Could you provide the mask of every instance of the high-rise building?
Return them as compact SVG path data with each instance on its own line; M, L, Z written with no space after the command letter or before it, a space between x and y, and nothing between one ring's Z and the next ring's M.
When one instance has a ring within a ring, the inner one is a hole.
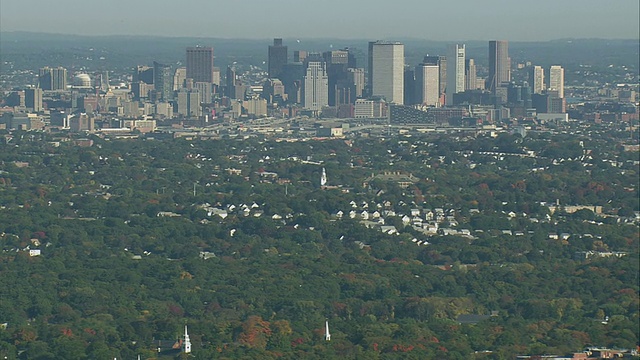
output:
M328 78L325 67L325 63L319 59L316 61L308 61L307 65L306 74L304 78L304 108L319 113L321 112L323 107L328 105Z
M489 41L489 75L488 80L489 90L495 94L497 88L501 86L501 84L510 82L510 60L508 50L508 41L502 40Z
M281 74L283 67L287 62L288 50L287 46L282 45L282 38L277 38L273 40L273 45L270 45L268 49L268 74L270 78L279 78Z
M453 44L448 47L447 60L447 74L446 78L447 82L446 89L446 105L453 105L453 95L460 92L463 92L465 88L465 44Z
M165 65L158 62L153 62L154 74L154 84L156 95L157 100L167 101L173 99L173 74L169 65Z
M154 78L153 67L148 66L144 65L138 65L133 73L133 82L143 82L147 84L153 84L154 82Z
M182 116L186 118L198 118L201 114L201 98L200 93L196 90L181 89L177 94L177 113Z
M62 67L55 68L45 67L40 69L39 68L38 86L43 90L65 90L67 86L67 70Z
M186 77L193 80L195 82L201 82L214 83L214 51L212 47L204 47L198 46L196 47L188 47L186 50Z
M416 76L414 68L407 67L404 71L404 76L403 83L404 81L403 100L403 104L412 105L418 103L418 100L416 94L417 89L416 86Z
M39 88L26 88L25 91L25 104L26 108L30 109L35 112L43 111L43 89Z
M533 66L530 72L529 81L531 85L532 91L535 94L539 94L543 92L546 88L545 87L544 72L544 68L540 66Z
M294 50L294 57L293 61L296 62L304 62L307 56L307 51L300 50L296 50L295 52Z
M228 98L235 99L236 74L235 68L231 67L233 66L228 66L226 71L225 84L225 96L230 97Z
M355 97L352 102L354 102L356 98L362 98L365 86L365 72L363 68L348 68L348 79L349 83L353 84L354 88L354 92L353 94Z
M557 98L564 98L564 70L560 65L555 65L550 67L549 76L549 90L557 92Z
M329 83L329 105L334 106L345 103L343 94L350 92L350 87L347 81L347 72L349 60L349 52L346 50L336 50L328 51L323 53L323 58L326 65L326 69Z
M185 80L187 79L186 72L186 68L184 67L179 67L181 68L177 68L174 74L173 81L173 91L177 91L185 86Z
M375 41L369 43L369 81L370 95L383 97L390 103L403 104L404 98L404 43L396 42Z
M426 64L423 63L416 66L415 71L416 93L417 103L429 106L438 106L439 104L440 93L439 88L439 69L438 65Z
M193 85L193 89L197 90L200 95L200 102L207 104L211 103L213 98L213 94L215 93L215 86L213 83L199 82L195 82Z
M301 62L285 63L281 77L281 79L285 87L288 101L294 103L298 104L303 102L304 77L306 74L305 64Z
M446 56L439 56L441 55L434 56L426 55L423 59L423 64L435 65L439 65L439 78L440 94L444 94L446 87L447 63Z
M285 88L282 81L279 79L267 79L264 84L263 87L262 97L267 100L268 103L278 102L282 103L286 98Z
M211 83L217 86L220 86L221 82L221 72L219 67L213 67L212 78L212 79Z
M473 59L467 59L465 62L465 90L475 90L478 88L477 83L477 72L475 63Z

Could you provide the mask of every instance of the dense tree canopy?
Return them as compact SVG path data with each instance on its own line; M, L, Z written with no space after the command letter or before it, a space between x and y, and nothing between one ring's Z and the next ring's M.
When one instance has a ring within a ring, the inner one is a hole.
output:
M108 140L95 137L92 147L80 147L68 142L53 147L51 135L14 133L12 142L0 144L0 319L0 355L12 359L90 359L158 357L154 340L176 340L188 323L196 358L373 359L503 359L516 354L570 353L589 345L630 348L638 345L638 226L631 221L638 209L637 171L616 145L603 141L581 148L577 139L542 133L525 137L504 134L496 138L444 135L404 138L279 142L255 138L208 141ZM401 218L417 208L423 214L444 208L440 228L468 229L469 233L426 232ZM385 217L385 225L394 225L400 234L386 233L360 219L362 211L394 214ZM546 203L603 207L602 213L585 208L574 212L553 211ZM415 177L409 187L376 175L388 171ZM456 321L459 315L486 314L495 315L473 324ZM579 254L591 251L599 253L621 252L621 256L581 258ZM332 341L323 341L325 318L331 323ZM319 181L323 167L329 176L328 188L321 188ZM32 249L42 250L40 256L29 256Z

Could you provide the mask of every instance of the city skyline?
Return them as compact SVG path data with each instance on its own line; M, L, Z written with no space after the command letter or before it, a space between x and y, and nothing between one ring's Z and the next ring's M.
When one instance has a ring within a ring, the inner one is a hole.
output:
M3 2L0 6L0 31L20 31L88 35L149 35L179 37L184 36L259 39L273 37L296 38L375 38L379 39L394 38L438 39L447 41L474 40L505 38L510 41L539 41L570 38L637 39L640 28L637 16L640 9L638 1L624 0L614 3L592 0L570 0L559 3L547 0L537 2L535 7L524 8L525 4L509 3L493 0L483 2L461 1L454 4L439 4L438 12L442 16L430 17L425 27L423 14L433 11L428 3L405 0L391 8L368 2L366 8L357 2L343 2L328 0L312 19L304 15L307 5L290 0L281 0L280 6L254 0L243 1L242 8L254 10L243 13L242 26L237 26L238 18L214 15L239 11L238 4L205 2L198 0L188 0L179 6L166 0L130 2L115 0L96 16L91 6L78 6L71 0L43 3L33 0L25 0L20 2ZM330 16L334 26L322 26ZM460 26L450 26L450 21L455 18ZM336 12L330 10L339 6L344 11ZM38 8L37 12L23 11L30 8ZM394 18L403 20L398 22L388 21ZM597 13L598 22L592 21ZM140 14L153 15L140 18Z

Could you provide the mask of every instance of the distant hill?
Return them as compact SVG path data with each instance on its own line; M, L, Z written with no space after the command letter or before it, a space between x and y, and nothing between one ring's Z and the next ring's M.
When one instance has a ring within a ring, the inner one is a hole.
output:
M217 65L223 68L235 61L247 64L261 65L267 58L267 48L272 40L176 37L132 36L93 36L23 32L0 32L0 47L3 61L14 61L28 68L50 64L68 66L72 63L78 64L88 57L98 55L103 56L108 63L103 66L130 67L140 64L148 64L155 60L168 63L183 62L186 46L203 45L214 46ZM570 68L572 64L586 64L594 66L624 65L637 71L639 52L637 39L621 40L593 39L562 39L553 41L535 42L510 42L510 55L514 62L531 61L536 64L547 66L554 64L561 64ZM367 42L374 39L349 40L341 39L285 39L284 43L289 47L290 57L294 50L323 51L348 47L355 50L360 66L366 66ZM417 64L425 54L445 54L447 44L452 42L407 38L398 40L404 42L407 64ZM467 57L476 59L477 64L486 65L488 54L487 41L464 41L467 46ZM26 62L17 60L26 57Z

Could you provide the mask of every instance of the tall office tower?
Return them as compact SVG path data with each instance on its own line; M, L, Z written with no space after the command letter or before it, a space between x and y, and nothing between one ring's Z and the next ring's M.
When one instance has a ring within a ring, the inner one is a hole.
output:
M219 86L221 83L221 72L219 67L213 67L212 78L211 84L212 83L217 86Z
M448 47L447 59L446 92L446 105L454 105L453 96L456 93L463 92L465 88L465 44L453 44Z
M196 47L188 47L186 50L186 77L193 80L195 82L201 82L214 83L214 52L212 47L204 47L198 46Z
M416 66L415 71L416 91L417 103L429 106L438 106L439 104L440 93L439 88L439 69L438 65L426 64L423 63Z
M564 98L564 70L561 66L557 65L550 66L549 77L549 90L557 92L557 98Z
M327 76L324 62L319 59L314 59L315 61L308 61L307 64L306 74L304 78L304 108L316 112L316 114L321 112L323 107L328 105L328 76Z
M285 87L280 79L267 79L264 84L263 87L262 97L267 100L268 103L272 103L277 102L281 103L286 100Z
M5 101L5 105L11 107L26 107L25 102L25 93L22 89L22 91L16 91L12 92L6 97Z
M134 70L132 76L132 80L131 89L135 100L144 99L148 98L150 93L154 90L154 71L153 67L142 65L138 65Z
M154 71L154 84L156 95L156 100L165 101L171 100L173 97L173 76L170 65L165 65L154 61L153 65Z
M225 96L226 96L232 99L235 98L236 73L235 68L231 67L233 66L228 66L226 71L225 82Z
M365 72L363 68L348 68L348 79L349 83L353 84L354 88L353 95L356 97L352 100L355 101L355 98L359 98L363 97L363 94L365 86Z
M281 76L281 79L285 87L288 101L298 104L303 102L303 96L304 78L306 71L304 63L300 62L286 63Z
M409 105L413 105L417 103L416 88L416 76L415 72L413 68L407 67L404 71L403 80L404 84L403 97L403 104Z
M404 96L404 45L399 42L393 42L378 41L369 43L369 81L370 95L384 97L388 103L403 104Z
M465 90L474 90L478 88L476 83L477 79L477 73L475 64L474 59L467 59L465 62Z
M343 49L341 50L337 50L327 51L322 54L323 58L327 65L341 65L348 68L349 60L349 53L348 49Z
M307 51L297 50L295 51L294 52L294 57L293 61L296 62L304 62L307 56Z
M214 90L215 85L212 83L199 82L195 82L193 85L193 89L195 89L200 95L200 102L204 103L205 104L209 104L211 103L213 99Z
M282 38L275 38L273 41L273 45L270 45L268 49L268 74L270 78L279 78L281 74L283 66L287 63L288 47L282 45Z
M350 87L346 81L347 79L347 72L349 60L349 54L348 50L333 50L325 52L322 54L326 67L329 84L329 93L328 98L330 106L335 106L344 103L344 96L339 96L339 93L343 95L350 92Z
M545 87L544 72L544 68L540 66L533 66L530 73L529 80L532 90L533 94L539 94L543 92L546 88Z
M177 94L177 113L182 116L189 118L197 117L201 116L201 98L200 93L196 90L181 89Z
M236 99L243 100L245 97L246 86L242 84L242 82L236 72L235 67L229 66L226 71L225 84L225 95L232 99Z
M177 91L185 86L185 81L187 78L186 72L186 68L185 67L181 67L176 69L174 74L173 81L173 91Z
M140 66L137 66L133 74L133 82L143 82L147 84L153 84L154 80L153 72L153 68L148 66L142 65L138 65Z
M43 111L43 90L40 88L26 88L25 91L25 107L35 112Z
M439 74L440 94L444 94L446 88L446 84L447 64L446 56L434 56L426 55L423 59L423 64L438 65L439 67Z
M489 41L489 75L488 79L489 89L492 93L495 93L497 88L501 86L501 84L510 82L510 60L508 50L508 41L502 40Z
M43 90L65 90L67 86L67 70L62 67L55 68L45 67L40 69L39 70L39 74L38 81L39 87Z

